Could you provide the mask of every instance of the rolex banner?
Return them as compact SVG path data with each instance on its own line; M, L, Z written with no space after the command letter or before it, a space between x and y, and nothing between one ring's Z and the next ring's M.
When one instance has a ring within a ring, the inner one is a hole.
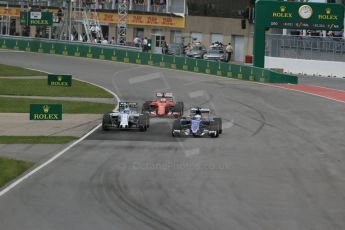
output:
M70 75L64 75L48 74L48 85L53 86L65 86L69 87L72 86L72 76Z
M21 25L34 26L51 26L53 23L53 14L50 12L37 12L33 11L29 12L22 11L21 13L20 11L20 23Z
M62 104L30 104L30 120L62 120Z

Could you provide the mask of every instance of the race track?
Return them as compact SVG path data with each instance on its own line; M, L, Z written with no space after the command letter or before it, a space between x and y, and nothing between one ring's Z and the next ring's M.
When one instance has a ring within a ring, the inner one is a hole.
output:
M0 230L96 230L214 230L271 230L336 230L345 229L345 105L322 98L254 83L152 67L42 54L11 52L0 52L0 63L16 65L58 73L69 73L81 79L99 84L115 92L123 100L143 102L153 97L153 92L163 90L172 92L187 106L204 106L212 109L223 118L224 133L218 138L172 138L170 132L171 120L161 119L153 120L147 133L98 130L71 150L0 198Z

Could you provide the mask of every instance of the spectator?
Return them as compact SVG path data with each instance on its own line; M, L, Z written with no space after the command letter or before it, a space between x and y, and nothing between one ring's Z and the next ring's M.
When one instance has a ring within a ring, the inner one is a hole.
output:
M186 53L186 52L191 50L192 46L191 47L191 43L189 43L185 46L184 47L184 53Z
M148 51L148 41L147 37L145 37L142 44L143 46L143 51L146 52Z
M335 33L334 31L334 36L337 37L343 37L343 31L336 31Z
M168 46L166 42L164 40L162 43L162 54L167 54L168 52Z
M62 8L59 8L57 13L58 19L58 23L60 23L62 19L63 15L64 17L63 10Z
M231 60L231 56L233 51L233 47L232 47L231 43L228 43L227 47L226 45L226 51L227 57L226 61L229 62Z
M134 43L135 47L140 47L140 45L141 41L139 37L135 37L134 39Z
M111 40L110 39L110 44L115 44L115 38L113 36Z

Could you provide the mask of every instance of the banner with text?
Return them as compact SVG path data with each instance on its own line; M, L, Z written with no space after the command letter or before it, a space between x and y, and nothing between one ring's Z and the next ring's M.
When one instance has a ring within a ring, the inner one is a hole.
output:
M30 104L30 120L62 120L62 104Z
M72 76L70 75L64 75L48 74L48 85L53 86L64 86L71 87L72 85Z

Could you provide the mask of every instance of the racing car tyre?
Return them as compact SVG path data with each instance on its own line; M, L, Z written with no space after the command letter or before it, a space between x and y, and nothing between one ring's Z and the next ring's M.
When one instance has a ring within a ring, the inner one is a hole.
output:
M184 111L184 103L182 102L177 102L178 105L179 103L181 110L181 117L183 115Z
M174 120L172 128L172 131L171 132L173 137L178 136L176 133L175 135L173 131L176 130L181 130L181 125L179 120Z
M177 102L173 109L174 112L180 113L180 117L182 117L184 112L184 106L183 102Z
M142 109L142 113L146 112L150 112L150 106L149 106L151 102L152 101L147 101L143 104Z
M214 120L218 123L219 127L218 125L219 134L222 134L222 119L220 118L214 118Z
M106 124L110 124L111 122L110 115L107 113L103 115L102 126L102 128L105 132L106 131L110 129L106 126Z
M146 119L146 125L148 129L150 126L150 116L147 112L145 115Z
M218 120L216 120L210 123L211 128L211 132L212 131L216 132L210 135L212 138L216 138L219 137L219 132L220 134L219 129L219 125L220 125Z
M143 125L141 126L139 126L139 130L142 132L148 131L147 130L147 126Z
M144 115L140 115L139 118L138 123L139 129L142 133L143 132L147 131L147 121Z

